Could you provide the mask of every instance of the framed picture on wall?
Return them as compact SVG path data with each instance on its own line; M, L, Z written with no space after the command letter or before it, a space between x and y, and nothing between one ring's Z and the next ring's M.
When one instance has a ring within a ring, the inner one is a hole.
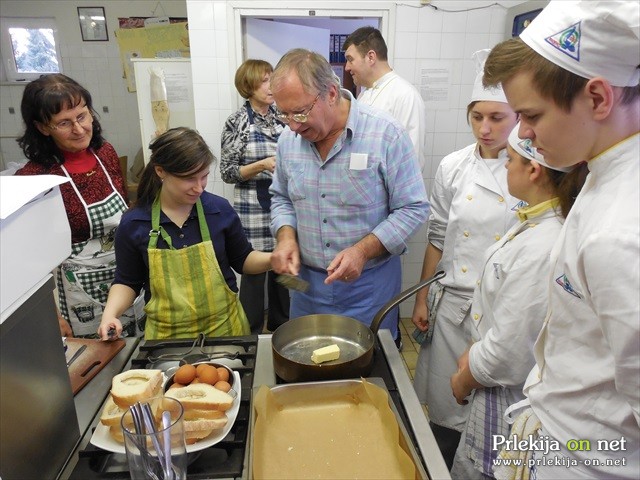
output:
M108 41L108 34L104 7L77 7L81 33L83 41Z

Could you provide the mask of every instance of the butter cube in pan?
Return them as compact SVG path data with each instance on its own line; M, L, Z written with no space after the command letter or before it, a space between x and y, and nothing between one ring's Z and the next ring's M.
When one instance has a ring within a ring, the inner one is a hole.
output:
M338 359L340 355L340 350L337 344L333 344L328 346L317 349L312 352L311 360L317 364Z

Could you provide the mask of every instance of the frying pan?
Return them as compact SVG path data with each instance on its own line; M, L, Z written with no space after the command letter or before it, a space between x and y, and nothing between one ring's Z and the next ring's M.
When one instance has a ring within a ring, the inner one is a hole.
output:
M369 375L373 364L374 345L378 330L385 316L396 306L419 290L444 277L446 272L440 271L430 278L402 292L392 299L377 312L370 327L355 319L346 316L331 314L318 314L299 317L288 321L276 329L272 336L272 348L275 373L285 382L297 382L356 378ZM319 364L311 361L312 351L331 344L337 344L340 349L340 357L336 360Z

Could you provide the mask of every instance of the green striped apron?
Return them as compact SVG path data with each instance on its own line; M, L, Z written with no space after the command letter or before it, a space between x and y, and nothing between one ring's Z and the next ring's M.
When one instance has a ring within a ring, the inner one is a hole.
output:
M216 257L200 199L196 203L197 215L202 239L201 243L180 249L175 249L168 234L160 225L160 203L158 195L152 207L152 227L148 249L151 298L145 308L147 319L145 330L145 339L194 338L201 332L208 336L248 335L250 331L248 321L236 294L230 289L225 280ZM158 249L157 244L159 235L169 245L169 249Z

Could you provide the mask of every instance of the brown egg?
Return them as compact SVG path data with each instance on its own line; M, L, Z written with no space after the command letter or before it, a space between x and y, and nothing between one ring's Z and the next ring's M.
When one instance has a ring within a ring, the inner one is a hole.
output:
M219 367L217 369L220 382L221 381L229 382L230 375L228 370L223 367Z
M201 375L202 371L206 370L212 366L205 363L203 363L198 365L197 364L196 370L198 378Z
M202 368L199 373L198 378L202 383L206 383L210 385L215 385L219 380L218 376L218 372L216 368L210 365L203 365L208 368Z
M179 383L185 385L189 384L193 381L196 376L196 367L189 364L187 364L182 366L178 369L174 375L174 382Z
M230 388L231 390L231 385L226 381L219 381L213 386L216 388L225 392L229 392Z

